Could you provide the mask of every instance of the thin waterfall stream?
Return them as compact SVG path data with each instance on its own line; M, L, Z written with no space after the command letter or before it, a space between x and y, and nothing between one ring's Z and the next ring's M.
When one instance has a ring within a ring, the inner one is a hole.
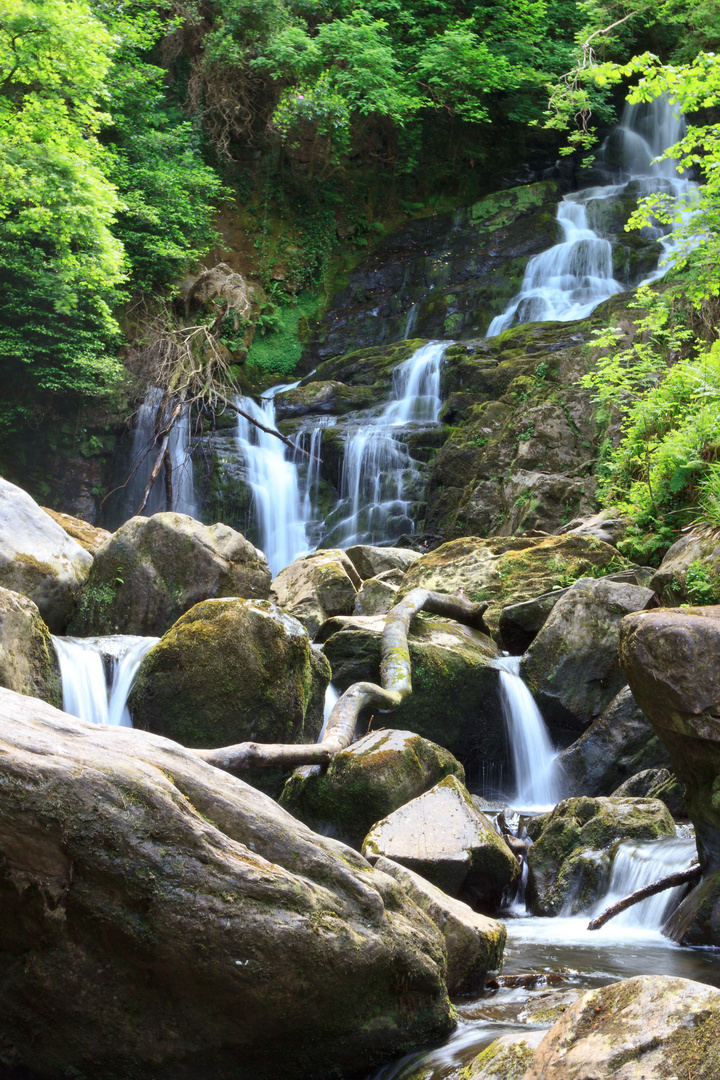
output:
M158 642L158 638L127 635L113 635L93 638L53 637L61 674L64 711L83 720L97 724L132 727L132 720L126 703L139 667L146 653Z

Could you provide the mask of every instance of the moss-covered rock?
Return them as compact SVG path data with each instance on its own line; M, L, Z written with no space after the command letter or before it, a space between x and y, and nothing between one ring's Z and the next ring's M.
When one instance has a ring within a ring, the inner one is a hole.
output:
M472 536L450 541L417 560L404 577L400 597L417 587L453 594L463 591L471 601L489 601L489 607L484 619L493 630L497 629L501 611L505 606L535 597L556 587L568 585L589 572L596 576L622 568L627 565L614 548L592 537L569 534L563 536L533 537L515 537L484 539Z
M587 910L607 886L613 859L619 842L625 840L646 841L675 836L675 825L667 807L657 799L631 798L572 798L559 803L551 812L531 820L527 827L529 836L534 842L528 850L533 911L537 914L558 915L564 910L573 914Z
M272 596L281 607L304 625L312 638L327 619L336 615L348 615L353 612L357 594L361 581L353 564L342 549L322 549L295 561L285 568L272 580Z
M278 1080L312 1080L320 1076L373 1072L388 1059L447 1036L454 1023L445 985L446 953L441 932L395 881L371 868L357 853L308 829L264 795L166 739L138 731L83 723L37 700L0 689L0 736L3 748L3 782L0 786L0 955L0 1035L5 1060L35 1076L146 1080Z
M333 835L359 849L372 825L433 786L447 775L454 775L464 782L464 768L447 750L409 731L383 729L370 733L333 757L325 773L312 769L298 769L286 783L279 803L301 820L324 835Z
M670 606L686 603L697 605L717 604L720 600L720 531L713 529L699 529L687 533L668 550L651 583L652 587L661 597L664 603Z
M48 628L42 619L36 605L26 597L6 589L0 588L0 686L22 694L40 698L59 708L62 704L62 687L58 662Z
M486 635L452 621L420 616L412 620L409 638L413 693L391 716L392 725L407 729L444 746L463 762L471 783L479 782L483 767L506 759L507 751L499 688L499 674L494 662L500 652ZM337 618L327 621L318 636L332 669L334 684L342 691L354 682L366 680L380 682L380 641L385 619L380 616Z
M309 383L277 394L274 398L276 421L282 421L312 414L323 415L340 415L354 410L366 408L376 403L376 398L372 387L364 386L351 386L337 380L314 380Z
M529 647L521 663L520 673L530 688L548 724L571 729L575 725L579 731L600 714L626 683L617 657L620 622L625 615L657 605L656 597L651 589L616 581L581 578L556 603L543 626Z
M458 1080L522 1080L537 1048L547 1032L542 1030L523 1033L512 1033L500 1036L484 1049L459 1073Z
M404 574L400 569L386 571L364 581L357 595L353 614L366 616L386 614L397 601L398 594Z
M494 910L500 906L503 893L519 875L519 864L504 841L477 807L465 787L454 775L450 775L428 791L404 805L372 827L363 844L363 854L371 860L383 856L410 868L450 895L463 897L481 910Z
M649 721L635 701L629 687L624 687L578 739L558 755L557 766L565 796L603 796L613 794L618 786L638 772L668 765L670 761L668 752L657 737Z
M449 896L418 874L382 856L375 862L376 869L395 879L409 896L428 916L443 934L448 957L447 982L449 993L456 995L475 995L483 989L488 975L496 974L501 969L506 936L506 930L503 924L474 911L465 903Z
M639 797L655 798L663 802L675 819L687 819L687 810L684 800L684 787L667 768L651 768L635 773L611 793L614 798Z
M81 636L121 633L160 636L184 613L201 600L226 596L262 599L268 597L271 577L266 558L239 533L222 524L206 526L186 515L175 513L159 513L148 518L134 517L119 528L97 554L72 625L72 632Z
M108 530L96 527L78 517L53 510L47 507L42 507L45 513L49 515L64 531L92 555L113 535Z
M87 578L93 563L92 556L55 521L22 489L0 478L0 587L26 596L36 604L42 617L53 633L64 633L75 608L80 590Z
M306 631L299 623L268 601L220 599L201 602L180 618L143 659L129 700L135 726L173 739L185 745L210 748L246 741L279 743L316 741L322 724L324 693L331 674L326 659L312 648Z
M613 983L582 995L564 1014L547 1034L534 1054L523 1080L566 1080L570 1078L591 1077L595 1080L669 1080L673 1077L697 1080L714 1080L720 1073L720 990L697 982L663 975L645 975Z

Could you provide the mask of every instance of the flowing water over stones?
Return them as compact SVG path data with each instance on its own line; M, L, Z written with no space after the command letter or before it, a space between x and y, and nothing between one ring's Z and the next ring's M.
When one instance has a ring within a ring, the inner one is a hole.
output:
M617 281L612 242L607 237L618 232L624 222L612 218L629 217L630 207L623 213L623 201L632 203L645 196L661 194L688 202L696 185L680 178L674 161L653 161L683 136L685 126L683 118L665 98L656 98L650 105L626 105L622 124L611 134L604 148L605 165L620 173L619 181L568 193L559 204L556 216L563 233L563 241L530 259L520 291L501 315L494 317L486 334L492 338L513 325L533 321L570 321L586 317L604 300L628 287L658 279L668 270L674 240L668 227L648 226L642 231L644 239L658 241L660 259L636 280Z
M132 721L127 705L129 693L143 657L158 642L158 638L125 635L92 638L52 637L59 662L62 681L63 711L89 722L114 726L132 727Z
M500 682L502 706L508 741L512 756L516 789L509 799L515 808L540 810L552 808L561 798L560 781L555 765L557 755L542 717L530 691L518 674L522 657L509 656L498 659L495 664L500 670Z

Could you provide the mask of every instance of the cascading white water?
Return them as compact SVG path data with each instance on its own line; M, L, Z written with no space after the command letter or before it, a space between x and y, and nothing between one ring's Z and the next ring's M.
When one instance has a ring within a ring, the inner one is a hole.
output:
M652 162L655 158L680 139L684 130L684 120L675 107L662 96L647 105L627 105L616 136L622 181L567 194L558 206L556 217L563 234L562 241L529 260L520 291L503 313L492 320L486 336L493 337L514 325L534 321L569 321L586 317L599 304L625 288L613 277L612 244L592 227L589 220L590 205L626 194L636 199L655 193L663 193L687 202L696 185L679 177L674 161ZM665 228L649 230L660 242L664 253L657 270L642 283L660 278L670 265L673 240Z
M308 499L301 497L297 463L281 440L259 429L239 414L237 425L236 440L247 466L247 481L252 489L260 533L260 546L267 557L273 576L308 550L307 525L312 511ZM295 387L298 382L276 385L264 395L262 407L250 398L238 398L237 405L263 425L276 430L274 398L276 394Z
M129 517L135 513L141 501L155 462L155 455L152 446L155 436L157 417L163 401L163 391L156 387L150 387L139 410L137 422L134 430L131 454L131 470L140 463L127 485L123 499ZM194 485L193 464L190 452L190 416L188 408L184 408L170 432L168 448L172 463L172 511L197 517L197 504ZM166 509L166 496L163 467L151 490L142 515L148 516Z
M642 888L672 873L684 870L697 861L697 848L693 837L680 837L644 843L625 842L620 844L613 860L611 879L606 894L597 901L589 918L596 918L609 907ZM681 886L675 889L666 890L631 907L613 918L611 922L616 927L638 927L661 929L667 916L677 904L685 887Z
M509 656L497 659L494 664L500 671L500 684L503 715L514 768L515 791L510 800L513 806L531 809L547 808L555 805L561 797L560 784L555 765L557 754L552 745L546 726L530 691L519 675L520 657Z
M92 638L52 637L58 658L62 683L64 711L86 721L98 724L133 727L127 704L127 699L142 659L149 650L158 642L159 638L122 635Z
M417 488L421 481L421 473L402 438L402 427L411 423L436 424L442 403L440 396L440 371L443 355L451 343L434 341L422 346L393 372L393 396L382 412L361 422L345 439L340 506L344 517L333 525L332 542L342 547L357 543L371 543L413 531L412 506L417 499Z
M326 731L329 718L333 708L340 697L340 693L331 682L326 689L324 707L324 713L323 724L317 740L320 743L323 739Z

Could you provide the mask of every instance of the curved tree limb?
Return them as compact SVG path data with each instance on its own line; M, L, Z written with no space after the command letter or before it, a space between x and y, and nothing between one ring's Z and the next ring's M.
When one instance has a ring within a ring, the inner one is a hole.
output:
M411 619L422 611L450 618L487 633L483 617L488 603L474 603L461 596L450 596L416 588L389 611L382 635L380 672L382 685L366 682L353 683L337 701L330 715L324 737L319 744L276 744L242 743L212 750L201 749L192 751L209 763L227 771L234 772L253 766L280 766L288 768L309 764L327 764L333 756L353 743L358 720L363 709L372 706L384 711L394 711L412 692L411 665L408 640Z
M670 874L638 890L606 909L603 913L588 924L587 930L596 930L602 927L612 918L645 899L671 888L695 881L701 877L701 868L699 864L695 864L689 868L683 871Z

